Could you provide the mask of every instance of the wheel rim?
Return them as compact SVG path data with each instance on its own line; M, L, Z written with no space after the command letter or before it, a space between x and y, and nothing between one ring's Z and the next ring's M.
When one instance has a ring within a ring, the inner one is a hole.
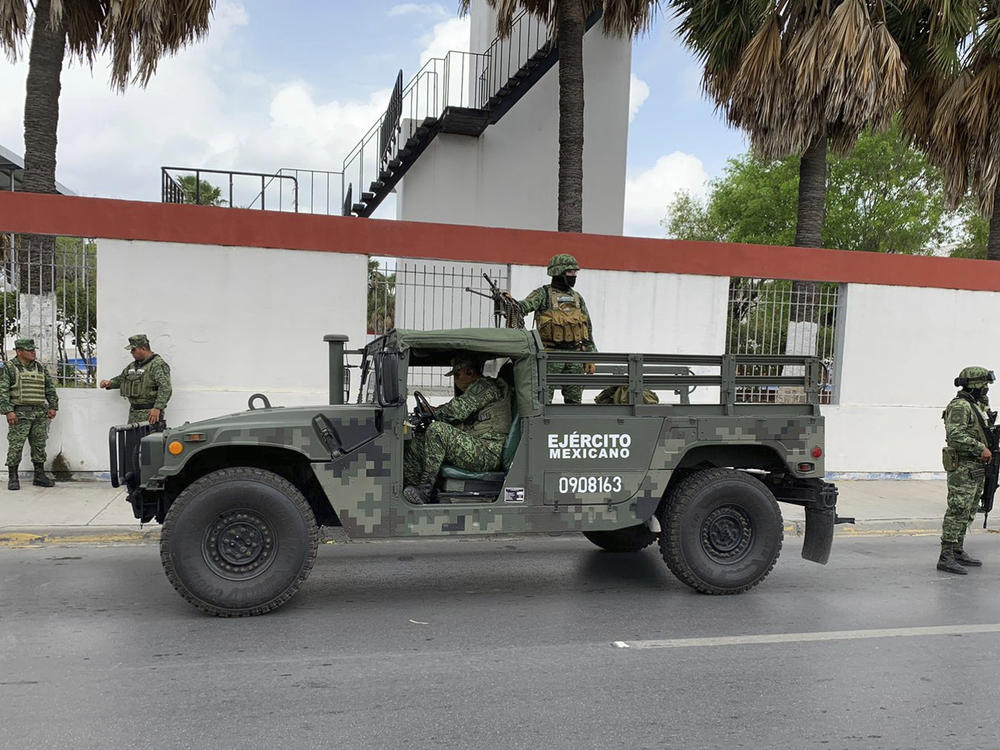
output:
M203 553L206 562L217 575L230 580L246 580L261 574L271 565L275 557L276 541L273 531L265 519L254 511L236 510L220 515L207 531L203 542Z
M742 559L750 549L753 539L753 524L751 518L742 508L732 505L718 507L708 515L702 525L701 536L703 550L713 560L720 563L732 563Z

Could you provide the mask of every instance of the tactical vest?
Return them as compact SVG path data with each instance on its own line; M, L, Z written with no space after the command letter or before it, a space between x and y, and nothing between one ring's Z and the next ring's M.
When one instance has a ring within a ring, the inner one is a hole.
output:
M942 413L942 418L947 424L947 416L949 411L958 403L966 403L973 411L973 424L975 433L978 440L985 445L991 444L983 430L982 423L975 413L978 409L984 423L987 417L983 414L978 405L974 405L964 398L959 397L955 397L947 406Z
M548 347L562 348L583 343L590 340L588 319L582 308L579 294L574 291L559 291L548 285L548 308L536 314L535 323L543 343Z
M496 379L495 384L501 389L502 395L500 399L480 410L474 421L467 430L476 437L484 437L491 434L506 436L512 425L510 392L506 382Z
M19 364L8 363L7 367L11 367L16 379L10 391L11 400L14 405L44 405L47 401L45 394L45 373L40 366L29 369L23 367Z
M156 391L151 373L151 366L154 360L159 355L153 355L148 362L141 366L136 363L127 367L120 386L121 396L130 400L142 403L151 402L155 399Z

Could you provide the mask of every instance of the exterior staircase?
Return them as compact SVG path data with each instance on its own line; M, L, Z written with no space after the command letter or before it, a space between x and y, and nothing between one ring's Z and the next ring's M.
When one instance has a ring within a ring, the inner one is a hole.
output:
M450 52L443 58L430 59L404 89L400 70L386 111L347 156L343 169L346 186L342 211L345 216L369 217L439 133L479 137L488 126L499 121L558 61L558 47L549 36L547 25L532 15L523 12L514 19L510 36L496 38L485 53ZM587 30L593 27L602 16L599 9L587 19ZM354 199L354 184L367 187Z

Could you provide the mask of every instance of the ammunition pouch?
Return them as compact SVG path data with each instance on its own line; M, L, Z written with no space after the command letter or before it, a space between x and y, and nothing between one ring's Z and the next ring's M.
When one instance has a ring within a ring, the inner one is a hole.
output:
M959 467L959 459L957 451L953 448L947 446L942 449L942 462L944 470L949 472L957 470Z

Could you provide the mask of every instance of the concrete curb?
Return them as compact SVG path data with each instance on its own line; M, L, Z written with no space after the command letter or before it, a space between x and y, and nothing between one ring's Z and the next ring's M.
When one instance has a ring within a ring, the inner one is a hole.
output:
M23 548L62 544L157 544L160 537L160 525L152 524L143 527L113 526L78 526L14 527L0 529L0 548ZM842 537L941 535L940 518L929 519L891 519L859 521L855 524L839 524L835 530L835 536ZM349 541L340 528L322 528L320 532L321 543L341 543ZM805 532L805 521L785 521L784 531L785 537L803 537ZM973 526L971 533L999 534L1000 529L984 529Z

